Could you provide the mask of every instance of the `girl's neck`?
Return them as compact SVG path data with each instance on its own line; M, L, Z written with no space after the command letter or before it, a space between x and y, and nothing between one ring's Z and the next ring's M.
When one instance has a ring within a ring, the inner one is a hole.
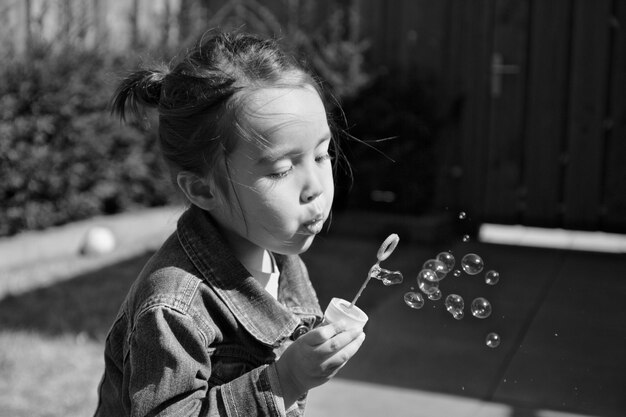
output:
M251 244L247 239L244 244L239 243L232 246L236 257L246 269L269 294L276 299L278 298L278 289L279 271L272 254L267 250Z
M272 273L274 264L270 252L263 248L254 244L246 239L230 231L225 228L221 228L224 236L231 247L236 257L248 271L258 271Z
M256 252L253 253L247 252L240 255L236 253L238 260L243 264L246 269L252 273L258 271L258 272L269 273L275 272L274 263L272 256L269 251L262 249L260 253Z

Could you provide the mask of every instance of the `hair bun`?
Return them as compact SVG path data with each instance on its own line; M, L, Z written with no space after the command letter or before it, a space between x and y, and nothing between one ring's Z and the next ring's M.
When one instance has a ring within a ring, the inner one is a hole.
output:
M137 96L145 105L158 106L159 104L163 82L167 74L161 69L156 70L147 70L139 71L142 73L142 77L138 80L135 86Z
M137 116L139 112L139 105L158 108L163 84L168 72L167 68L158 68L156 69L146 69L136 71L130 74L122 81L113 97L112 106L112 112L118 114L124 121L128 109Z

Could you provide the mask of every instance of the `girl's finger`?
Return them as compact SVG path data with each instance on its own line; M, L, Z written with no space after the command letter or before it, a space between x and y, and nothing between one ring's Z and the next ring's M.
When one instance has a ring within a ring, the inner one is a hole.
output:
M339 324L333 323L322 325L308 332L299 338L298 340L303 342L311 346L317 346L322 344L326 342L337 334L345 331L345 327L340 322Z
M323 368L333 372L334 373L344 365L348 360L354 356L361 346L365 338L365 334L361 332L357 337L353 339L342 349L338 351L327 359L322 363Z
M334 355L335 353L344 349L351 343L357 339L364 334L361 329L351 329L353 330L348 330L338 333L323 343L319 344L315 349L315 351L324 354L330 355Z

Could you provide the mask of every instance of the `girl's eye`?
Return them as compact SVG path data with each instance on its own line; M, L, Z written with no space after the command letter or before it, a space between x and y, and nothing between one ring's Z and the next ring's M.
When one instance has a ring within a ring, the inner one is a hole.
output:
M316 162L320 163L329 160L333 159L332 158L329 153L325 153L316 157Z
M294 165L283 168L278 168L276 172L271 173L267 175L268 178L276 180L281 179L287 177L291 173L294 168ZM315 157L315 163L322 163L328 160L331 160L332 158L328 152L324 153Z
M289 168L281 170L281 171L269 174L267 176L272 179L280 179L285 177L292 171L293 167L294 166L290 166Z

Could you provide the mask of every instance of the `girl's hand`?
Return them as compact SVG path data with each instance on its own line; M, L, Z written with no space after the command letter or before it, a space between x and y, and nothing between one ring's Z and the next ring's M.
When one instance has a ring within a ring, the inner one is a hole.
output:
M281 384L285 406L288 407L305 392L330 380L347 362L359 349L364 340L365 335L361 329L346 330L339 324L330 323L314 329L299 338L288 347L276 363L276 368Z

